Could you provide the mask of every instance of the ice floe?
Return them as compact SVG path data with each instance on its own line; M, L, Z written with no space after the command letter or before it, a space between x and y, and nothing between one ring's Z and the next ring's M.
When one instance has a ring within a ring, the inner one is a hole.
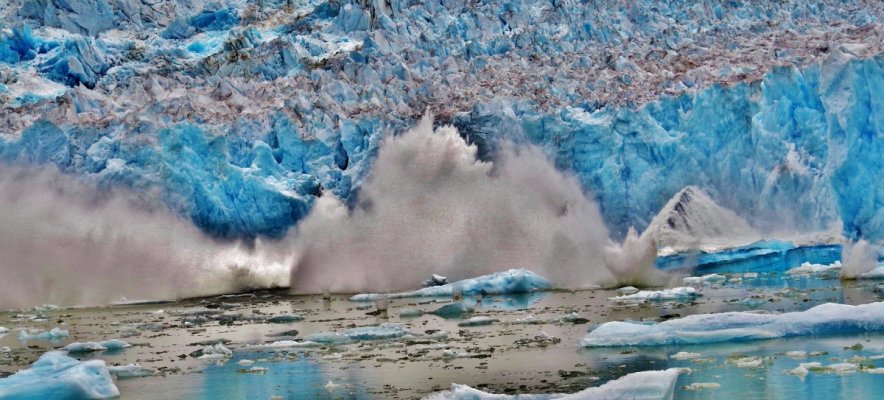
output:
M109 366L108 371L110 375L118 379L124 379L144 377L153 375L154 371L143 367L137 364L128 364L121 366Z
M78 361L59 351L52 351L42 355L29 369L20 371L6 378L0 379L0 399L31 400L60 399L104 399L117 397L120 393L114 384L105 362L101 360Z
M649 325L625 322L609 322L601 325L583 338L580 343L586 347L638 345L643 346L678 344L691 344L754 340L796 336L879 331L884 330L884 301L856 306L830 303L820 305L804 311L775 314L766 314L746 312L729 312L713 314L700 314Z
M549 281L533 272L523 269L511 269L505 271L463 280L438 286L426 287L415 291L387 294L359 294L350 298L351 301L373 301L384 296L388 298L437 297L450 297L458 290L465 295L488 294L523 293L549 289L551 285Z
M465 385L455 384L447 391L434 393L426 397L425 400L496 400L519 399L544 400L548 399L571 400L613 399L658 400L673 399L675 387L679 373L683 370L676 368L660 371L644 371L632 373L597 387L592 387L573 394L504 395L488 393Z
M833 263L828 265L818 264L812 264L808 262L803 263L799 267L793 268L787 271L786 274L791 275L803 275L812 274L831 273L840 271L842 267L841 261L836 261Z
M69 336L69 331L61 329L57 327L48 331L40 330L22 329L19 333L18 339L23 342L31 340L38 340L57 341Z

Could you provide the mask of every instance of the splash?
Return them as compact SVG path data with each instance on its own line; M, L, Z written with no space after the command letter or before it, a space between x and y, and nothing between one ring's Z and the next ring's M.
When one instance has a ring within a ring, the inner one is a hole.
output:
M380 150L371 175L361 189L359 199L352 211L331 195L321 197L310 214L298 228L296 248L299 257L292 269L291 286L295 293L382 291L411 289L433 272L457 280L523 266L550 279L556 287L568 288L583 287L622 276L634 277L632 263L653 264L656 249L652 242L638 258L607 256L624 250L610 241L597 204L585 195L576 179L557 171L540 149L503 144L494 162L481 161L477 156L477 147L466 142L454 127L446 126L433 130L430 116L425 116L415 128L401 135L387 138ZM617 263L614 269L606 269L606 260Z
M171 299L229 292L255 287L284 286L288 284L289 251L280 245L260 242L252 244L218 242L206 236L189 222L178 218L148 199L149 195L106 190L62 174L53 168L40 169L4 166L0 170L0 260L0 308L23 307L47 303L69 306L100 305L120 300Z
M870 271L876 268L878 264L877 260L878 256L877 250L867 240L860 240L857 242L844 244L842 252L842 262L843 266L841 272L841 279L857 279L861 275Z

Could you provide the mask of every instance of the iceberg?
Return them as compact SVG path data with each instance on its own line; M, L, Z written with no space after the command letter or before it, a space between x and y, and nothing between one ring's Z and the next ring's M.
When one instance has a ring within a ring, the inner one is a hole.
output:
M120 393L115 385L104 361L98 360L79 361L59 351L52 351L42 355L29 369L20 371L6 378L0 379L0 399L31 400L56 399L105 399L118 397Z
M154 372L152 370L142 367L137 364L129 364L121 366L109 366L108 371L110 375L118 379L126 379L143 377L152 376Z
M606 322L585 336L580 343L585 347L679 345L757 340L797 336L884 331L884 301L855 306L831 303L819 305L808 310L778 314L767 314L747 312L731 312L694 315L650 325L624 322Z
M437 297L450 297L459 289L463 295L522 293L541 291L551 288L549 281L533 272L525 269L511 269L509 270L437 286L426 287L415 291L387 294L359 294L352 296L349 300L359 302L374 301L381 297L392 298Z
M644 371L631 373L597 387L592 387L579 392L570 394L510 395L491 394L465 385L454 384L448 391L435 393L423 398L427 400L532 400L592 400L596 399L615 400L669 400L673 399L676 383L678 376L684 370L677 368L672 368L667 370L657 371Z

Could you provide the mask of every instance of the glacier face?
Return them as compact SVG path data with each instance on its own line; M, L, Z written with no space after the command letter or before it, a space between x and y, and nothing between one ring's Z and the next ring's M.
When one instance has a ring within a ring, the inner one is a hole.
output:
M437 123L452 123L489 158L500 140L539 145L562 170L571 171L599 201L606 222L615 236L623 236L630 225L643 230L669 198L687 185L698 186L722 206L767 230L815 230L842 223L845 236L884 241L884 162L882 158L882 5L878 2L779 2L775 4L719 2L636 2L630 6L564 1L356 1L266 0L259 6L242 0L149 2L142 0L14 0L0 7L0 121L0 158L8 163L49 164L99 184L160 193L164 202L216 237L281 236L308 213L319 193L328 192L353 202L384 137L404 131L428 108L437 115Z

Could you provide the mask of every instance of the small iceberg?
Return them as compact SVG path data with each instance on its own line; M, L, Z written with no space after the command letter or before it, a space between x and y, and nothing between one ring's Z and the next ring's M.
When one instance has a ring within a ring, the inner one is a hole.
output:
M702 295L693 287L675 287L677 288L666 289L658 291L653 291L643 290L633 294L620 296L609 298L611 300L622 303L644 302L651 301L686 301L691 300Z
M9 329L8 329L4 327L0 326L0 334L5 334L9 332Z
M305 342L313 342L325 344L344 344L359 341L389 340L401 338L407 335L411 335L410 331L400 325L391 323L385 323L377 326L368 326L349 329L339 332L322 332L309 335L305 338Z
M104 399L118 397L120 394L103 360L90 360L81 362L60 351L52 351L42 355L29 369L20 371L6 378L0 379L0 399L32 400L55 399Z
M678 376L683 370L678 368L672 368L667 370L657 371L646 371L631 373L597 387L592 387L573 394L504 395L491 394L465 385L455 384L447 391L434 393L426 397L425 400L475 400L483 399L506 400L510 399L515 400L521 399L544 400L550 399L565 400L623 399L650 400L666 400L673 399L676 383Z
M624 322L610 322L603 324L584 337L580 342L585 347L624 346L643 346L710 343L756 340L797 336L884 331L884 301L855 306L831 303L823 304L801 312L792 312L780 314L766 314L747 312L732 312L694 315L650 325Z
M486 316L476 316L462 321L458 323L458 327L471 327L484 326L491 325L495 323L499 323L500 321L499 319Z
M282 314L278 315L268 318L267 321L269 323L287 323L298 322L304 320L304 317L296 314Z
M423 287L429 287L442 286L448 284L446 277L432 273L431 277L423 282Z
M22 329L19 333L19 341L25 342L31 340L38 340L57 341L69 337L69 331L61 329L57 327L50 330L51 331Z
M118 379L126 379L151 376L154 374L153 370L142 367L137 364L129 364L122 366L113 366L107 367L110 375Z
M455 303L450 303L438 308L432 312L435 315L445 318L457 318L474 312L473 308L461 302L453 302Z
M427 287L415 291L387 294L372 293L368 294L358 294L350 298L351 301L361 302L374 301L383 296L390 298L437 297L451 297L458 288L463 295L490 294L525 293L550 289L551 285L549 281L533 272L523 269L512 269L510 270L437 286Z
M62 349L70 353L84 353L102 351L120 350L126 348L131 347L130 343L117 339L113 339L101 342L89 342L81 343L77 342L69 344Z

